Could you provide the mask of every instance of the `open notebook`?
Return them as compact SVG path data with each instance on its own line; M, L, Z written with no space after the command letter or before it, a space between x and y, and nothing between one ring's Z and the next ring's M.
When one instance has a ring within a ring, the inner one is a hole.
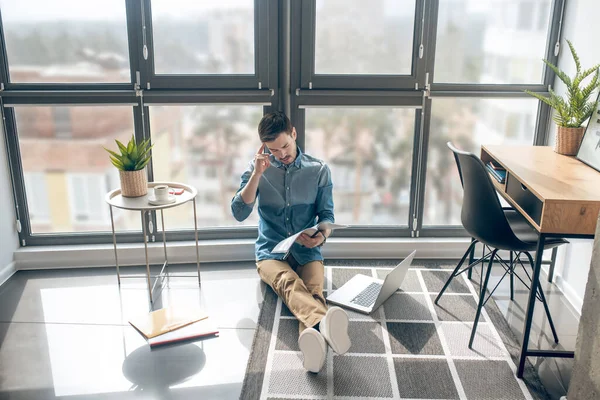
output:
M176 307L166 307L129 320L129 323L147 339L153 338L183 327L193 323L207 318L209 316L199 309L194 308Z
M316 225L305 229L281 241L276 245L272 251L272 253L285 253L289 252L292 246L297 239L302 233L306 233L311 236L315 235L319 231L323 231L327 229L333 230L338 229L346 228L349 226L345 225L337 224L325 221L320 223Z
M179 342L190 341L196 339L215 337L219 334L219 332L213 322L210 318L206 318L183 327L158 336L156 336L147 340L150 347L154 347L172 344Z

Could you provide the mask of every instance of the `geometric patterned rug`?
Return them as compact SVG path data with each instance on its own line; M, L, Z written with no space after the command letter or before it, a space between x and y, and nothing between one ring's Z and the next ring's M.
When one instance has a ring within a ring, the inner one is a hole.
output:
M547 399L547 395L532 365L528 361L524 380L517 379L515 361L519 351L518 342L493 300L488 301L480 319L472 351L467 347L477 303L477 278L470 282L464 274L455 278L437 306L432 302L453 269L452 263L422 262L410 269L400 289L370 316L348 311L350 321L349 330L352 346L344 356L337 356L329 347L325 366L317 375L304 371L298 346L298 322L272 290L267 288L249 361L240 399L274 400L279 399L473 399ZM356 274L364 274L382 279L390 271L392 264L386 266L367 266L335 265L326 265L325 296L333 292Z

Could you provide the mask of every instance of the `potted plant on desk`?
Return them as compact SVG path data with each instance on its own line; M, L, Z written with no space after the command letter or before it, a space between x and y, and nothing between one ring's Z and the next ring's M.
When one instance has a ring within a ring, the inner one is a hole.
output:
M115 141L121 154L115 152L105 148L106 151L110 153L110 159L112 163L119 171L122 197L138 197L146 195L148 187L147 181L146 166L150 160L152 146L149 140L143 140L140 144L136 144L133 134L132 137L126 146L118 140Z
M544 59L544 63L549 66L566 86L567 92L564 98L556 94L554 90L549 89L550 97L545 97L540 94L525 90L527 94L531 95L542 101L556 111L553 118L557 125L557 133L555 147L555 152L565 155L576 155L586 128L582 125L591 115L597 107L598 103L589 99L593 92L600 87L600 80L599 73L600 63L586 70L582 70L579 58L571 42L567 40L573 59L576 65L576 75L571 78L563 71L559 70L555 65ZM584 86L583 81L595 72L595 73L589 82Z

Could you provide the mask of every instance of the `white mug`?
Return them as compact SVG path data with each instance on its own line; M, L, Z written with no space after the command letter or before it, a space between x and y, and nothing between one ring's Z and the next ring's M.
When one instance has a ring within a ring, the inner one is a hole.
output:
M156 185L154 188L154 193L156 200L160 201L164 201L168 200L169 194L169 187L166 185Z

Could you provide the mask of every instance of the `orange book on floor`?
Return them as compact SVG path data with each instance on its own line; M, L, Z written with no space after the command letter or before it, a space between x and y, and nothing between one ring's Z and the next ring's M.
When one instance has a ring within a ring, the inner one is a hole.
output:
M143 335L147 340L172 331L201 320L205 319L209 316L199 309L194 308L176 307L166 307L129 320L130 324Z
M159 346L172 344L180 342L186 342L194 340L218 336L219 332L210 318L206 318L170 332L151 338L147 340L147 341L151 348Z

